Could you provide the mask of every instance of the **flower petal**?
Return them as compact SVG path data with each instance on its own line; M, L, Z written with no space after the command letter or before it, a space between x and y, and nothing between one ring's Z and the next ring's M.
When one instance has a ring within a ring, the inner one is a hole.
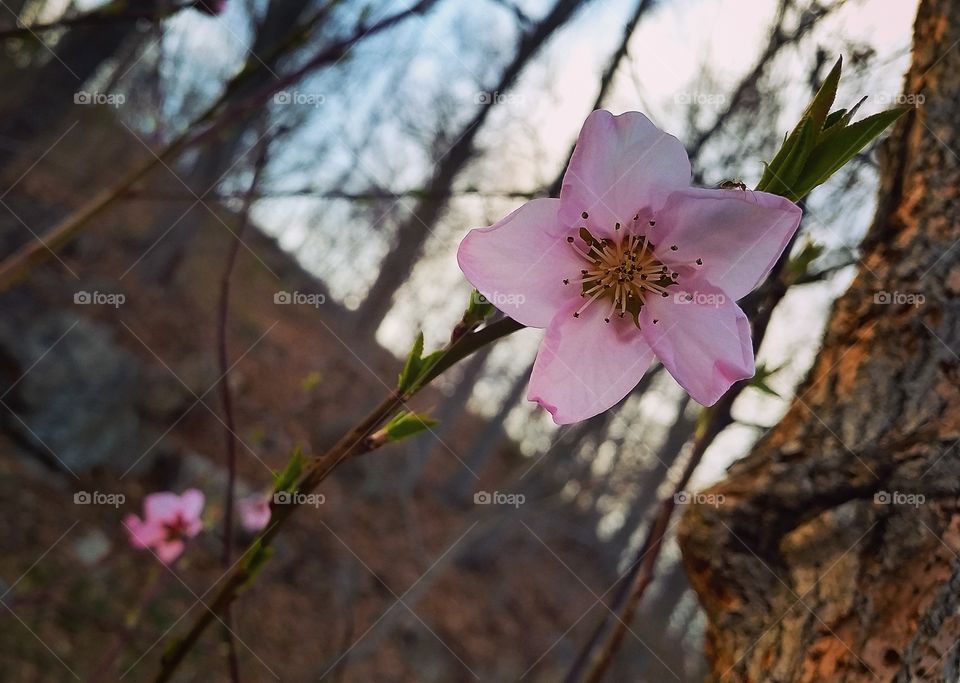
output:
M268 500L261 494L256 494L238 501L238 510L240 517L242 527L247 531L253 533L257 533L267 526L271 517L271 512Z
M578 276L582 261L565 241L568 231L557 222L557 213L560 203L557 199L537 199L529 202L490 227L471 230L461 243L458 252L458 262L469 282L500 310L524 325L545 328L559 308L577 294L577 290L562 285L563 278Z
M684 302L682 292L666 298L654 297L647 300L641 312L641 323L645 337L661 362L680 385L698 402L710 407L738 380L752 377L755 371L750 329L746 315L729 296L712 287L696 291L687 293L694 300Z
M155 547L155 551L157 556L164 564L169 565L179 558L185 549L185 543L181 540L177 539L159 543Z
M158 492L147 495L144 501L144 510L147 523L156 522L160 522L174 518L179 514L181 504L179 496L171 492Z
M668 265L695 262L699 257L704 263L697 269L698 273L735 300L742 298L764 280L798 228L802 212L797 205L782 197L763 192L691 188L671 193L658 214L654 240L658 257Z
M158 524L153 524L145 522L133 514L128 514L123 521L123 525L130 537L130 544L135 548L144 548L157 542L164 537L164 533L163 528Z
M596 237L613 237L615 222L628 222L640 209L649 207L656 210L665 191L689 187L691 177L691 168L685 149L680 141L656 127L645 115L630 111L616 117L606 110L596 110L589 115L582 128L562 184L560 218L564 225L586 225ZM582 212L587 212L588 218L582 219Z
M654 355L641 333L629 318L612 317L608 325L603 319L609 312L609 305L603 301L596 301L576 319L572 315L585 301L579 297L562 309L550 324L535 361L528 392L528 399L536 402L551 413L556 424L568 424L584 420L612 407L635 387L652 362Z
M193 522L199 520L203 509L205 499L202 491L192 488L185 491L180 496L180 510L187 519Z

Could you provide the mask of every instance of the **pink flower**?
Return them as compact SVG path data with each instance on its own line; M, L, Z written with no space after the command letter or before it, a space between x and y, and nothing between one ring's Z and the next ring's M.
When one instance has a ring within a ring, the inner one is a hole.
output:
M558 425L587 419L613 406L634 388L656 357L687 392L702 405L713 405L734 382L754 375L754 358L747 318L736 302L764 280L798 228L802 210L785 198L761 192L690 188L691 168L683 145L635 111L616 116L599 109L585 120L558 199L534 199L490 227L472 230L459 246L458 261L468 280L493 303L524 325L547 329L532 372L528 397L549 411Z
M238 501L237 505L241 523L244 530L251 533L257 533L267 526L271 517L270 507L268 498L262 495L252 495Z
M159 492L148 495L144 501L144 520L133 514L128 515L124 521L132 545L137 548L151 548L161 561L169 565L181 555L185 548L185 540L196 536L203 527L200 517L204 504L204 494L196 489L190 489L180 495L170 492Z

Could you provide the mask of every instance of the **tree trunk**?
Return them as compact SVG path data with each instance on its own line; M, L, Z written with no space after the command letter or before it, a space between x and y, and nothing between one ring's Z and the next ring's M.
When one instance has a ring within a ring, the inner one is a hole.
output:
M923 95L926 101L903 117L884 148L878 212L865 240L859 275L833 308L821 352L786 416L745 459L732 466L727 479L710 489L717 504L689 507L679 533L686 567L708 617L706 645L713 680L778 681L957 680L960 628L957 606L959 519L955 514L960 468L956 446L960 433L960 221L960 158L951 150L960 148L957 113L960 103L960 5L952 0L923 0L916 22L913 60L904 92Z

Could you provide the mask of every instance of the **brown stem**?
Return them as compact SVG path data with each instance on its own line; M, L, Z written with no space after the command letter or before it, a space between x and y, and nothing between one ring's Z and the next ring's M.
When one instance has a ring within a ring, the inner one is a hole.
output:
M240 219L227 255L226 264L221 282L217 326L217 343L220 372L220 395L223 402L227 477L225 496L223 528L223 546L221 563L225 570L229 568L232 561L234 532L233 528L236 473L236 432L231 391L229 384L229 368L226 331L229 308L230 282L241 242L241 237L249 221L250 210L266 161L268 142L264 141L259 144L259 152L254 165L254 173L240 212ZM239 669L235 645L230 624L232 620L228 609L224 616L223 638L227 646L228 666L232 683L239 683Z
M236 645L233 636L232 626L233 622L231 612L228 606L223 618L223 639L227 649L226 655L227 659L228 671L231 683L240 683L239 664Z
M419 390L455 363L482 347L523 327L511 319L505 318L476 331L469 332L447 346L444 355L427 373L416 389L406 394L395 389L357 425L347 433L322 455L311 461L301 478L297 491L308 495L318 486L344 461L377 449L383 443L369 438L377 428ZM291 504L277 504L275 500L270 501L271 523L253 542L238 560L213 600L196 620L183 638L172 643L162 659L160 671L154 681L160 683L169 680L185 656L194 646L208 625L216 618L220 619L251 578L244 561L253 553L268 546L276 534L300 505L298 496Z

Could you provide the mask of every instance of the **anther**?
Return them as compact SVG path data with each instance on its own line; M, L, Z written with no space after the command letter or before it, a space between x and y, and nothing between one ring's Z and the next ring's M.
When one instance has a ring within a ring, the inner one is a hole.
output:
M582 212L581 216L585 221L588 217L588 214L585 210L584 212Z
M697 260L696 258L696 263L699 267L699 265L703 265L703 261L702 258L698 258Z
M574 238L571 236L569 236L566 238L567 242L572 244L574 242Z
M671 251L676 251L678 250L678 246L676 245L671 245L670 248Z

